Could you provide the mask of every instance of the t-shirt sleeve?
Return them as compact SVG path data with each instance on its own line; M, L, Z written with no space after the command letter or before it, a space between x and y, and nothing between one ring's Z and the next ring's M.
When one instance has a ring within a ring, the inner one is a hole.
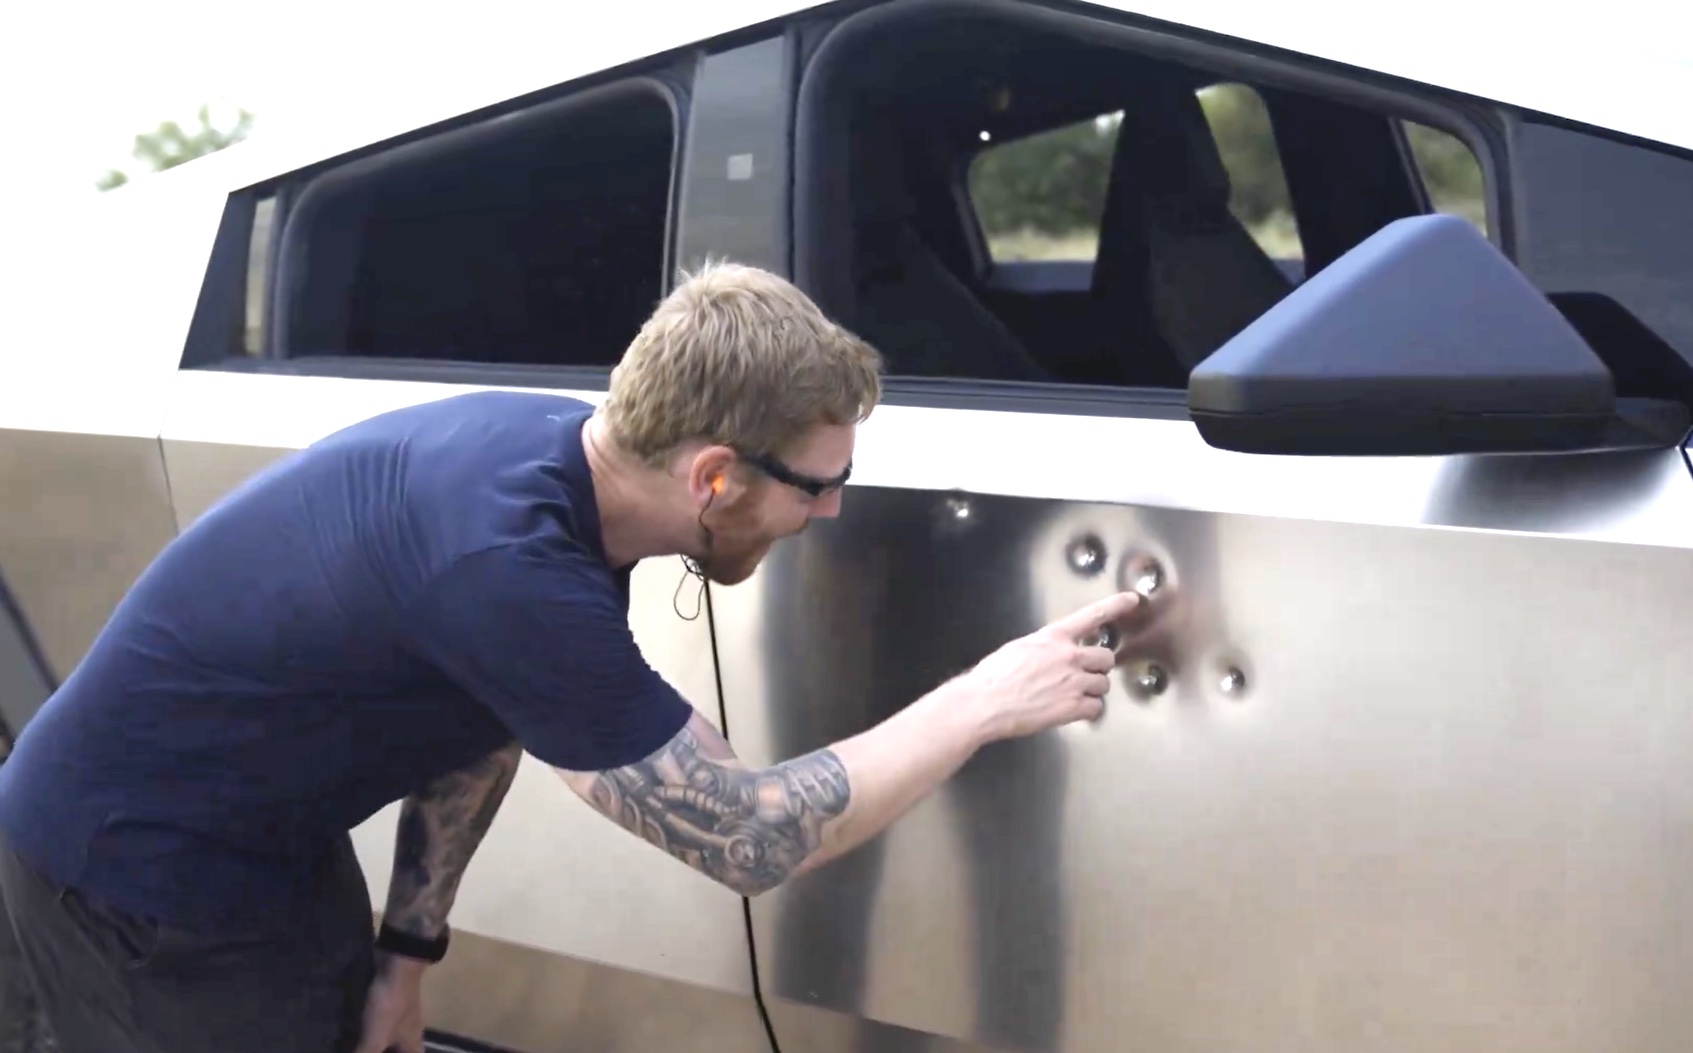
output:
M566 550L538 553L519 546L500 546L464 556L428 585L408 610L407 636L413 649L504 722L526 750L549 765L573 771L600 771L636 762L664 746L689 720L694 708L645 661L631 632L619 593L606 569L588 556Z

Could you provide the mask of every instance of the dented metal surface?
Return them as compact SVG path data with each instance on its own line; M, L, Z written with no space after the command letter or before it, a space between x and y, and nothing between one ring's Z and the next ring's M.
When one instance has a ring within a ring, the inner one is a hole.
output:
M650 561L635 574L632 620L646 657L727 733L749 764L780 760L865 729L1017 633L1119 587L1146 598L1100 720L984 751L935 797L855 854L755 901L748 904L594 815L528 760L458 894L453 955L430 976L430 1025L468 1040L533 1053L582 1049L740 1051L768 1046L765 1018L782 1053L1181 1050L1306 1053L1517 1050L1659 1053L1692 1029L1693 712L1683 701L1693 662L1679 631L1693 585L1693 477L1679 449L1539 457L1356 459L1249 457L1208 448L1184 419L968 408L882 407L862 430L843 516L779 546L750 582L712 591L710 620L675 617L676 561ZM229 490L277 457L370 414L499 382L437 382L177 368L226 193L365 144L353 140L249 147L110 203L30 263L38 275L64 274L115 246L106 270L48 283L15 308L20 335L0 350L0 566L16 615L0 628L0 713L24 721L46 679L67 673L152 554ZM1405 50L1371 28L1277 10L1260 41L1286 47L1326 25L1311 53L1463 90L1502 84L1500 68L1464 66L1463 51ZM1688 145L1686 117L1660 95L1648 112L1622 81L1572 96L1565 68L1541 55L1512 91ZM651 48L765 17L812 12L798 4L762 3L692 14ZM780 179L763 226L736 215L685 216L677 230L789 237ZM386 894L395 808L355 832L375 904ZM1220 6L1103 4L1221 31L1232 24ZM648 54L627 12L610 58ZM29 679L12 639L32 641L47 670ZM761 112L713 114L720 129L760 127ZM375 115L387 134L422 125L423 115ZM597 69L581 43L559 76ZM113 297L93 313L81 301L94 279ZM471 89L434 118L489 101ZM791 84L788 68L761 67L762 84Z
M952 496L863 486L850 492L843 516L775 553L752 582L714 593L728 719L742 754L766 763L862 730L1006 638L1109 591L1139 551L1158 551L1170 578L1122 646L1125 663L1101 721L983 751L947 788L857 855L752 903L763 992L795 1022L777 1035L806 1049L813 1008L997 1049L1107 1050L1133 1037L1148 1048L1282 1051L1657 1048L1692 1026L1683 979L1693 948L1675 935L1693 912L1693 794L1686 776L1693 716L1666 688L1693 675L1676 623L1693 583L1693 561L1681 547L1602 544L1518 533L1451 531L972 495L969 526L958 525ZM1101 540L1108 573L1079 574L1067 554L1078 536Z

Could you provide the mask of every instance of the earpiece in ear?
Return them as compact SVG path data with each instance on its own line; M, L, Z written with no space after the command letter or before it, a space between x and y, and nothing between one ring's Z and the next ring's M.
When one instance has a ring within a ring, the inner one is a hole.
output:
M724 484L721 476L714 476L711 482L711 489L714 494L721 494Z

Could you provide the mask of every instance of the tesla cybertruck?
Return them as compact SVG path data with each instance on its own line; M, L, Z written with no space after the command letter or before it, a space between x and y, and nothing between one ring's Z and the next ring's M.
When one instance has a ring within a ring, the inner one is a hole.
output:
M630 4L596 13L542 83L417 118L378 98L358 106L370 134L256 139L32 223L7 245L7 337L0 349L0 712L18 734L157 550L222 495L274 459L375 412L479 388L545 389L597 401L620 351L679 272L713 257L784 273L887 358L887 398L863 428L843 516L778 545L751 581L707 592L704 618L677 617L675 559L638 567L631 619L648 659L719 723L749 764L788 758L869 726L1010 637L1119 587L1147 597L1101 719L991 748L884 835L846 858L749 902L605 821L527 760L457 896L452 954L429 974L428 1021L442 1048L554 1051L1341 1053L1665 1053L1693 1036L1693 479L1686 455L1693 382L1693 67L1592 43L1588 53L1275 5L914 0L805 6L768 1L695 5L658 19ZM376 908L385 896L396 814L390 807L355 831Z

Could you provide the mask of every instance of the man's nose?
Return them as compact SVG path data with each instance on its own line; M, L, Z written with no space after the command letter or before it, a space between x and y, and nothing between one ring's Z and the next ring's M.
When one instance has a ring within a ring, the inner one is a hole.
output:
M812 505L811 518L824 518L831 519L836 517L840 514L844 488L834 490L818 498Z

